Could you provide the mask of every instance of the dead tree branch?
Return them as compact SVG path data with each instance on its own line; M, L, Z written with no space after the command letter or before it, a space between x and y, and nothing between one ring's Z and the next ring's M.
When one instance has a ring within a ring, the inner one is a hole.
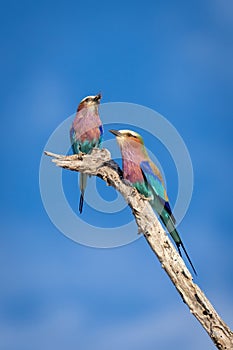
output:
M132 187L123 180L122 181L121 171L118 166L111 158L110 152L105 149L100 150L94 149L90 155L81 155L63 156L47 152L45 154L53 157L53 161L57 166L74 171L82 172L102 178L108 185L113 186L116 190L120 192L132 210L140 232L142 232L154 253L156 254L163 268L166 272L182 298L192 313L202 325L218 349L233 349L233 333L220 317L202 291L192 280L192 276L177 252L161 225L153 211L148 201L144 198Z

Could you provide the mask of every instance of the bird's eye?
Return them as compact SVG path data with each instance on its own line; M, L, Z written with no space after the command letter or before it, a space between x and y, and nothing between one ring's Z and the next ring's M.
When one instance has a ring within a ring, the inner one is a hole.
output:
M129 137L137 139L137 136L133 134L129 133L128 133L127 137L128 135Z
M90 97L89 99L88 97L85 101L86 103L87 101L87 103L91 101Z

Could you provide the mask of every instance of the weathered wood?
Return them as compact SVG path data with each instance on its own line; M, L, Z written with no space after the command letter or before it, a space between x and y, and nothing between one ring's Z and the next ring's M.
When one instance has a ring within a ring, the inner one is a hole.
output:
M116 190L120 192L132 210L139 230L145 237L151 248L158 258L161 264L184 301L189 308L191 313L196 317L208 334L218 349L225 349L229 350L233 349L233 333L220 317L202 291L193 281L191 274L171 242L153 211L147 199L143 197L128 183L122 179L122 173L117 164L111 158L110 152L105 149L94 149L90 155L82 155L63 156L48 152L44 154L53 157L53 161L57 166L74 171L82 172L102 178L108 185L113 186Z

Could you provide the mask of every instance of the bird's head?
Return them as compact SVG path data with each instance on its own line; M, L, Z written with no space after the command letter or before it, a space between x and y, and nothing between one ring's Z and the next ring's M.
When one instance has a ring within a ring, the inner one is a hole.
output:
M81 101L78 107L78 111L79 111L84 108L88 108L94 106L98 106L100 103L100 101L102 97L101 93L98 94L94 96L88 96L81 100Z
M134 143L144 145L143 139L141 135L131 130L115 130L111 129L113 130L108 130L114 135L115 135L117 140L120 145L122 145L126 142Z
M127 162L129 162L130 166L134 167L135 166L139 167L141 162L142 161L148 158L148 155L142 138L141 135L131 130L108 130L117 137L116 138L116 139L119 145L122 157L123 163L123 172L126 167Z

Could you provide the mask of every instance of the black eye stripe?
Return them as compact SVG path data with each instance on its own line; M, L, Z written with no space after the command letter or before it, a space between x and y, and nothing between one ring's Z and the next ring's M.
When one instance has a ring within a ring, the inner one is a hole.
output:
M130 133L127 133L127 136L130 137L136 138L138 137Z

